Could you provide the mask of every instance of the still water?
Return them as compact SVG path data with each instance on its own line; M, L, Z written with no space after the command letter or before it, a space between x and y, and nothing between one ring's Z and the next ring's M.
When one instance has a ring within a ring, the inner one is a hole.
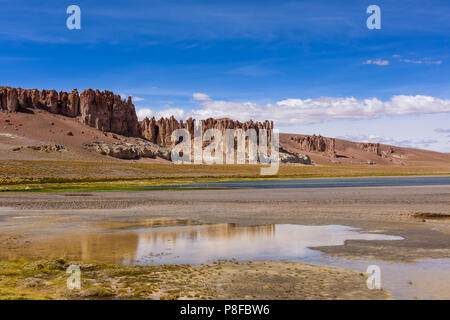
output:
M253 260L271 260L310 261L321 257L323 253L311 247L343 245L346 240L402 240L402 237L379 234L360 233L355 229L350 227L337 225L319 226L311 226L284 224L244 227L231 224L218 224L183 227L172 227L138 231L138 241L135 253L124 263L139 264L197 264L210 263L220 259Z
M174 187L189 187L212 188L216 187L225 188L252 188L267 189L290 188L332 188L355 187L376 187L399 186L437 186L450 185L450 176L426 176L422 177L382 177L360 178L327 178L305 179L266 180L242 181L231 181L189 184L191 185L173 186Z

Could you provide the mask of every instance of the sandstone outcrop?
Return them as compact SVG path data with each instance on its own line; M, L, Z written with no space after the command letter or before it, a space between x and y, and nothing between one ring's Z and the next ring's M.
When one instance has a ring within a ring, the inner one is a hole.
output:
M312 165L313 163L311 159L308 155L301 154L299 153L291 152L282 148L280 148L279 153L279 159L281 163L296 163L308 165Z
M386 149L381 152L382 156L382 157L387 158L391 158L389 157L395 156L395 151L393 147L388 146Z
M0 108L1 110L5 110L11 112L17 112L19 108L18 99L18 93L17 89L13 88L5 87L0 87Z
M378 156L382 156L380 143L357 143L357 145L361 150L372 153L376 154Z
M82 123L100 130L136 137L140 136L139 125L134 106L130 96L127 100L123 100L120 96L108 91L103 91L88 89L79 94L76 88L70 92L56 92L55 90L19 89L7 87L0 87L0 109L12 112L24 111L28 109L42 109L55 114L60 114L70 117L77 117Z
M36 151L49 152L54 152L67 151L68 149L62 145L55 144L51 144L49 145L41 145L23 146L19 146L13 147L12 146L11 151L19 151L27 149Z
M311 136L291 136L289 139L297 144L299 149L304 151L311 152L320 152L330 157L336 157L336 144L334 138L329 138L323 137L319 135L313 135Z
M134 144L126 143L108 143L96 141L91 143L83 145L89 150L93 150L101 154L117 158L131 160L131 159L148 158L154 158L159 157L170 161L171 155L171 150L166 147L162 147L149 142L144 141L140 142L139 141Z
M184 129L188 130L192 139L194 136L194 121L191 117L184 122L182 120L178 121L173 116L169 118L162 118L157 120L153 117L150 119L146 118L140 122L140 130L143 137L157 144L165 146L174 146L170 136L175 129ZM228 118L217 119L209 118L205 120L201 120L202 128L202 133L209 129L217 129L221 131L224 136L226 129L241 129L245 131L249 129L254 129L257 134L263 129L267 130L268 134L268 142L271 138L271 131L273 128L273 121L255 122L251 121L243 122L232 120Z
M111 132L128 135L129 136L139 136L139 126L134 106L130 96L125 102L119 95L115 95L109 91L102 91L89 89L84 91L80 95L80 109L81 121L85 124L103 131Z

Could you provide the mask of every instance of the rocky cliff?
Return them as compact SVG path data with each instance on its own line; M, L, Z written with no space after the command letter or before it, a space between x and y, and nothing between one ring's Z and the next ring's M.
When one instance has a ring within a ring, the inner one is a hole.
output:
M361 150L372 153L377 154L375 155L380 156L382 155L381 151L381 147L380 143L371 143L361 142L363 143L358 143L356 144Z
M58 92L54 90L20 89L20 88L0 87L0 109L12 112L26 111L28 109L42 109L55 114L60 114L70 117L77 117L82 123L103 131L113 132L124 135L136 137L140 135L139 125L134 106L129 96L127 100L122 100L120 96L108 91L102 91L89 89L84 91L79 94L75 88L72 92Z
M129 159L150 158L154 158L159 157L163 159L170 160L171 158L171 150L166 147L162 147L152 143L144 140L140 141L136 141L134 144L130 143L108 143L97 141L91 143L85 144L85 148L89 150L93 150L101 154L106 155L117 158L131 160Z
M176 120L173 116L169 118L162 118L158 120L145 118L141 123L137 118L135 108L130 97L126 100L110 91L103 91L88 89L80 93L75 89L70 92L51 90L26 89L6 87L0 87L0 109L12 112L25 112L30 109L41 109L56 114L76 118L82 123L105 132L112 132L128 136L137 137L141 136L159 145L172 146L171 135L175 129L187 129L194 137L194 121L191 117L184 122ZM225 129L234 129L239 128L244 130L253 129L258 133L260 129L267 129L270 142L270 132L273 128L273 122L266 121L262 122L255 122L251 121L241 122L226 118L220 119L209 118L201 121L203 134L207 129L215 128L225 133Z
M173 116L169 118L162 118L157 120L153 117L150 119L146 118L140 122L140 128L142 136L151 141L157 144L165 146L172 146L171 135L174 129L187 129L190 133L191 137L194 137L194 121L191 117L184 122L182 120L178 121ZM243 122L238 121L227 118L217 119L209 118L205 120L201 120L203 134L207 129L219 129L224 135L226 129L241 129L245 131L249 129L255 129L258 135L260 129L264 129L268 131L268 140L270 141L271 130L273 129L273 121L255 122L251 121Z
M336 144L334 138L329 138L323 137L319 135L313 135L311 136L290 136L290 140L296 144L298 149L309 152L320 152L330 157L336 157Z

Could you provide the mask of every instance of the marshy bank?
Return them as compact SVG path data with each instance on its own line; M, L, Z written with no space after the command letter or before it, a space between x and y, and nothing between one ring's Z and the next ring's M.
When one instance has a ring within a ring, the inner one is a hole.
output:
M369 290L366 286L366 274L357 272L300 263L265 261L250 262L219 261L215 263L195 266L187 265L131 266L78 262L69 262L63 259L31 261L20 259L18 260L0 260L0 299L389 299L389 294L383 290ZM72 264L79 265L81 270L81 290L68 290L66 284L69 276L65 269Z

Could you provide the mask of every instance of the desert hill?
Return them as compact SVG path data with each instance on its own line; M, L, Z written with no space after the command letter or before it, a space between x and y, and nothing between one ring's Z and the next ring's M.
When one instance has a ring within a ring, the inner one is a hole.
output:
M378 143L356 142L341 139L329 138L318 136L312 136L296 134L280 134L280 145L287 150L294 152L301 152L309 156L316 164L371 165L408 166L420 166L429 167L445 165L450 167L450 154L426 150L393 146Z

